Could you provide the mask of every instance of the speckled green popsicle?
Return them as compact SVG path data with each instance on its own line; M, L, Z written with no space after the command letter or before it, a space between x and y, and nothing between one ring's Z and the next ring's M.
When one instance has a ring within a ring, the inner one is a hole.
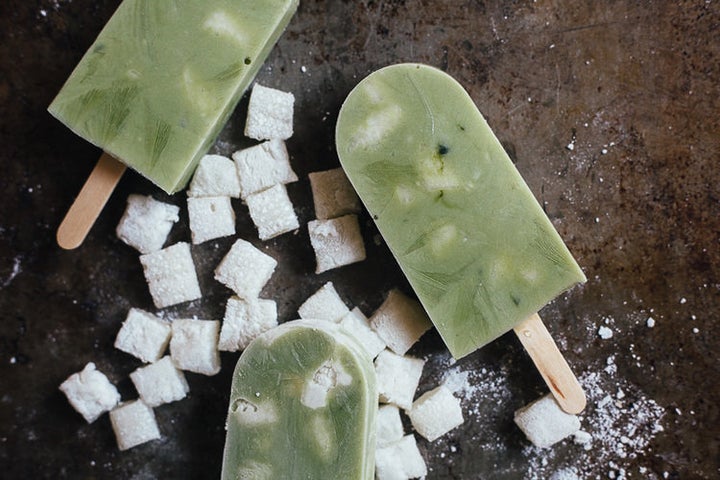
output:
M227 434L223 459L222 480L235 480L239 478L286 479L371 480L374 476L375 427L377 406L377 389L372 361L356 340L337 324L315 320L298 320L285 323L259 336L245 349L236 366L233 376L227 422Z
M453 78L438 69L418 64L400 64L383 68L366 77L349 95L342 107L336 129L337 150L343 167L409 281L455 359L466 355L510 330L564 291L587 279L468 94Z

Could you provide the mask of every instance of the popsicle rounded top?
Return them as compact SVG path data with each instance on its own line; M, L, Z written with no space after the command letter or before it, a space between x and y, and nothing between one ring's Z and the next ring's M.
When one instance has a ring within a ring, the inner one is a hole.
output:
M340 111L336 129L337 150L342 166L417 295L454 357L464 356L508 331L564 291L587 279L557 232L468 94L452 77L438 69L420 64L399 64L382 68L362 80L349 94Z

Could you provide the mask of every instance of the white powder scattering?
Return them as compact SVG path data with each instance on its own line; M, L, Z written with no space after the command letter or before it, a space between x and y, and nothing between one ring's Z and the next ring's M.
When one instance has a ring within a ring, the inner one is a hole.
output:
M613 337L613 331L609 328L605 326L601 326L598 330L598 334L600 338L604 340L609 339Z
M646 326L649 328L654 328L656 324L656 322L654 318L653 317L649 317L646 321Z
M6 279L0 285L0 289L8 287L17 276L19 274L22 272L21 265L22 258L19 254L18 256L14 257L12 270Z

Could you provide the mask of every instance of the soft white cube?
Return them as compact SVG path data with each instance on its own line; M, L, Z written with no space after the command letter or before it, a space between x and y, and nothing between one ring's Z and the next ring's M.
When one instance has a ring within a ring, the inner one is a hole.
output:
M370 358L375 358L386 346L385 342L379 337L375 331L371 329L368 318L356 307L342 318L339 323L350 333L354 336L367 352Z
M281 184L278 184L265 190L249 195L245 200L251 217L258 230L258 235L261 240L267 240L288 232L299 228L299 223L285 186Z
M402 439L404 435L403 427L399 409L396 405L387 404L389 405L381 405L378 410L376 419L376 443L378 447L382 447L398 441Z
M517 410L514 415L514 421L532 443L539 448L547 448L580 430L580 422L577 416L564 412L550 393L539 399Z
M214 196L212 197L188 197L187 202L190 229L193 244L199 244L209 240L234 235L236 231L235 226L236 221L235 213L232 207L230 197L224 196Z
M189 243L180 242L164 249L140 256L140 261L143 267L146 280L154 303L157 308L162 308L200 298L201 293L194 263L192 257Z
M377 380L379 397L381 402L393 404L408 411L411 407L414 396L419 384L425 362L424 360L408 356L402 356L394 353L389 350L384 350L379 353L374 362Z
M397 289L392 289L386 299L371 317L370 322L371 326L385 342L390 349L400 355L404 355L421 336L432 327L432 323L419 302L406 296Z
M129 375L140 397L148 406L153 407L179 400L184 399L189 391L189 387L183 372L177 369L168 355L149 365L137 369Z
M113 430L115 434L119 449L123 451L152 440L159 439L160 434L153 410L141 400L137 400L128 402L122 404L110 412L110 418Z
M313 198L315 214L317 219L329 219L338 217L353 213L359 213L361 209L360 201L358 196L347 177L342 168L336 168L329 170L309 173L309 177Z
M179 369L210 376L218 373L220 369L220 359L218 349L220 322L211 320L185 319L177 319L172 322L172 335L170 343L170 355L175 366Z
M332 282L327 282L313 294L309 297L303 303L298 309L299 316L303 319L316 319L337 322L350 311L335 289Z
M232 289L240 298L249 299L258 298L261 291L272 275L277 264L276 260L261 251L245 240L238 239L215 270L215 279Z
M243 300L237 297L231 297L227 302L219 339L218 348L222 351L233 351L244 350L252 340L264 332L278 325L277 318L277 310L276 301L264 299Z
M361 235L357 215L350 214L342 217L326 220L313 220L308 223L309 236L316 258L316 273L321 273L329 270L361 261L366 258L365 246Z
M191 197L202 197L225 196L235 198L240 197L240 183L235 163L230 159L224 156L218 155L205 155L200 161L195 171L187 193Z
M460 402L446 386L440 386L427 392L414 401L408 415L415 430L429 441L433 441L462 424L464 420Z
M163 246L172 227L179 219L179 207L158 201L149 196L144 196L136 194L130 194L127 199L127 207L116 229L116 235L124 242L144 254L160 250Z
M413 435L407 435L400 440L385 446L379 447L376 451L376 480L405 480L427 476L427 466L419 450L415 439Z
M290 163L290 158L284 140L271 140L233 153L232 157L235 162L237 175L239 179L241 191L241 197L245 198L249 195L278 184L285 184L297 181L298 177L292 169Z
M58 387L66 396L70 404L88 423L92 423L103 413L110 410L120 402L120 395L115 387L102 372L98 371L94 363L89 361L85 366L82 371L72 374Z
M293 133L293 117L294 97L292 93L284 92L276 89L265 87L256 83L251 92L245 129L245 135L251 138L259 140L272 139L289 139Z
M170 323L152 314L133 307L128 313L126 318L116 337L114 345L118 349L134 356L147 363L159 360L164 353L170 339L171 331Z

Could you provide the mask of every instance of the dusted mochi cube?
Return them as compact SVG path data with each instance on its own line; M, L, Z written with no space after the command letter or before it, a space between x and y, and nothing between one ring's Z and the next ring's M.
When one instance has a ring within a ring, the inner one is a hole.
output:
M277 309L276 302L272 300L262 299L245 300L237 297L232 297L228 299L220 333L218 348L222 351L233 351L244 350L252 340L262 333L278 325L277 318Z
M577 416L564 412L550 393L532 403L517 410L514 415L514 421L532 443L539 448L546 448L577 432L580 428L580 422Z
M98 371L94 363L89 361L81 372L73 374L62 383L59 388L66 396L72 407L83 416L88 423L92 423L103 413L110 410L120 402L120 395L115 387L102 372Z
M357 216L352 214L334 219L324 220L314 220L308 223L308 227L311 244L315 253L317 266L316 273L321 273L328 270L358 262L366 259L366 252L360 230Z
M293 133L293 118L294 94L263 86L256 83L253 88L250 97L245 131L245 135L257 140L280 139L284 140L290 138Z
M193 244L199 244L206 241L235 234L235 213L232 207L230 197L222 196L217 196L213 197L189 197L187 201L189 221Z
M339 322L351 335L355 337L358 341L368 353L371 358L375 358L386 346L385 342L379 337L375 331L371 329L369 321L365 315L356 307L345 315Z
M333 322L337 322L350 311L337 292L332 282L327 282L313 294L305 300L298 310L299 316L304 319L310 319L325 320Z
M288 196L287 191L284 185L279 184L265 190L250 195L245 199L251 217L258 230L258 235L261 240L267 240L288 232L299 228L299 223L292 204Z
M370 322L371 326L385 342L390 349L400 355L404 355L421 336L433 326L420 303L406 296L397 289L392 289L386 299L371 317Z
M200 161L191 181L187 194L191 197L204 197L225 196L235 198L240 197L240 183L235 163L230 159L221 155L205 155Z
M152 440L159 439L160 434L153 410L141 400L137 400L128 402L122 404L110 412L110 418L113 430L115 434L119 449L123 451Z
M374 362L377 377L379 397L382 402L396 405L405 410L409 410L420 381L425 361L417 358L395 354L389 350L384 350L379 353Z
M163 246L172 227L179 219L179 207L158 201L149 196L144 196L136 194L130 194L127 199L127 207L116 229L116 234L122 241L144 254L160 250Z
M233 153L232 157L235 162L241 190L241 198L245 198L249 195L263 190L277 184L285 184L297 181L298 177L292 169L289 160L289 156L284 140L271 140Z
M218 349L218 344L220 325L220 321L189 319L177 319L172 322L172 335L170 343L170 355L175 366L179 369L210 376L218 373L220 369L220 359Z
M250 243L242 239L238 239L215 270L215 279L233 290L242 299L253 299L258 297L262 289L272 275L277 264L276 260L256 248Z
M329 170L309 173L309 177L313 198L316 219L329 219L353 213L359 213L361 209L360 200L344 172L341 167Z
M376 463L376 480L404 480L423 477L427 474L427 466L419 450L414 435L408 435L395 442L377 449L375 457Z
M162 308L200 298L201 293L193 261L188 243L181 242L161 250L140 256L140 261L143 267L146 280L154 303L157 308Z
M458 400L446 386L440 386L425 393L413 402L412 407L408 414L414 429L421 435L431 442L453 429L462 424L464 420L459 400Z
M377 422L376 443L378 447L383 447L396 442L402 439L404 435L403 427L399 409L396 405L387 404L389 405L381 405L378 410L377 417Z
M183 399L189 391L189 387L182 371L177 369L168 355L149 365L137 369L129 375L140 397L148 406L153 407Z
M171 333L170 323L148 312L135 308L131 308L116 337L114 344L115 348L130 354L145 362L154 362L160 359L168 345Z

